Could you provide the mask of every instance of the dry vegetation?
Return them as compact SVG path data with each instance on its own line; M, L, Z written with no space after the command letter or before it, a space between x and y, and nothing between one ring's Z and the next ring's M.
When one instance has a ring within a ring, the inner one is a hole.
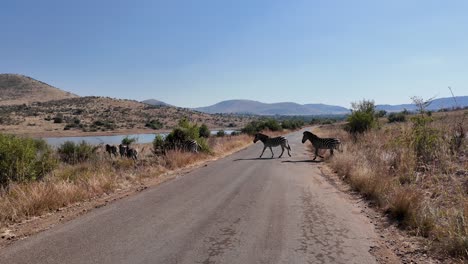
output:
M115 99L104 97L80 97L44 102L38 102L27 105L18 105L0 106L0 131L35 136L49 136L82 135L86 133L117 134L137 132L142 133L151 133L156 130L169 130L176 126L178 121L184 117L194 123L205 123L211 128L235 128L242 127L253 118L248 117L223 114L214 115L193 111L188 109L166 106L153 106L130 100Z
M20 183L11 183L7 188L0 190L0 229L5 228L10 224L22 221L28 218L41 215L78 202L89 200L143 183L147 181L152 181L169 172L192 165L196 165L214 158L224 156L240 149L252 143L252 138L246 135L216 137L208 139L208 143L212 150L212 154L183 152L174 150L168 151L167 155L153 155L151 144L135 145L140 152L140 159L136 162L130 159L122 158L110 158L101 146L98 152L97 156L89 161L72 165L63 163L56 169L47 175L42 180Z
M431 117L416 115L405 122L387 124L381 120L379 126L355 137L343 130L342 126L337 125L323 126L315 131L320 137L336 137L342 139L344 151L327 160L328 164L356 191L361 193L380 208L400 226L415 235L425 237L428 244L437 255L449 255L468 260L468 150L466 134L468 127L468 114L467 110L443 113L434 113ZM424 118L427 122L420 126L417 118Z
M0 74L0 105L26 104L34 102L39 102L77 97L78 96L49 85L45 83L23 75L13 74Z

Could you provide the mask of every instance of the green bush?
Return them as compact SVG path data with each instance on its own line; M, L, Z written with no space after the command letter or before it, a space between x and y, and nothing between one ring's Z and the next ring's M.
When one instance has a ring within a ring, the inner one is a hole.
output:
M187 119L184 118L179 121L178 127L172 130L165 139L164 146L168 148L173 148L179 146L184 142L188 140L195 140L200 146L202 152L211 152L211 149L208 144L205 138L200 137L199 125L190 123Z
M147 127L151 128L155 130L163 128L163 124L157 120L152 120L148 122L146 122L145 127Z
M127 136L123 138L121 142L121 144L129 146L130 145L133 143L137 142L137 138L135 137L131 137Z
M352 107L353 109L351 114L348 118L348 122L345 128L349 132L353 134L362 133L376 126L375 110L375 106L373 101L364 100L357 103L352 103Z
M199 129L199 137L206 138L208 138L210 135L210 131L207 125L206 124L202 124Z
M377 117L379 118L384 117L387 113L387 111L383 110L379 110L376 114Z
M241 130L242 132L247 134L252 135L266 129L273 131L281 131L283 127L279 124L277 120L273 119L264 119L266 120L254 121L253 121L249 123Z
M159 134L158 133L155 137L155 139L153 141L153 149L154 153L160 153L164 151L165 141L163 136Z
M97 148L83 141L78 144L71 141L66 141L56 149L61 161L71 164L74 164L87 161L92 159L96 157L95 151Z
M63 123L63 117L62 115L58 115L53 118L53 123Z
M239 131L231 131L233 132L229 135L233 136L237 136L241 134L241 132Z
M388 116L388 121L389 123L398 122L404 122L406 121L406 117L404 113L402 112L398 113L390 113Z
M51 149L44 140L32 139L9 135L0 134L0 185L4 186L11 182L22 182L32 180L39 180L46 174L55 168L57 164L57 160L55 158Z
M296 129L301 128L305 124L303 120L295 119L287 119L282 121L281 126L284 129Z
M224 130L219 130L216 135L218 137L224 137L226 134Z
M438 131L428 126L432 119L423 115L419 115L412 118L411 119L413 126L411 134L411 145L416 155L421 162L427 163L436 159L437 154L440 153L440 141L441 137Z

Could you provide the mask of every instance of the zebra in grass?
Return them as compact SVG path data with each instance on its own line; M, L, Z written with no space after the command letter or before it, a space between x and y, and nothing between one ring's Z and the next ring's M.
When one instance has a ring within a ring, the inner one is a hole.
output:
M112 155L115 155L113 156L117 157L117 147L113 145L106 144L105 147L106 152L109 153L109 154L112 159Z
M138 152L136 149L129 147L131 146L120 144L119 147L119 152L122 158L123 157L132 158L133 160L137 160L138 158Z
M281 136L272 138L266 135L261 133L259 133L255 134L254 143L255 143L260 140L264 145L264 147L260 157L261 158L266 148L269 147L271 151L272 155L271 159L272 158L274 157L274 152L273 154L272 147L274 147L281 146L282 150L282 154L278 157L281 158L284 152L285 148L287 149L289 157L290 156L291 157L290 151L291 149L288 143L287 139Z
M176 147L181 150L184 151L195 153L198 153L199 150L201 150L201 146L199 144L196 140L192 140L188 139L190 140L186 140L178 144L177 145Z
M304 133L303 131L303 136L302 143L304 143L308 140L310 141L315 149L315 156L313 160L315 160L318 155L321 158L325 158L318 154L319 149L329 149L330 151L330 155L333 155L333 150L335 149L339 150L340 145L341 143L339 139L335 138L320 138L316 135L311 132L307 131L305 131Z

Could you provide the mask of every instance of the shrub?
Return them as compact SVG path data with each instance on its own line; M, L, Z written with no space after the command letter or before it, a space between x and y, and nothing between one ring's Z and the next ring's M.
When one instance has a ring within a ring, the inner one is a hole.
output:
M387 111L383 110L379 110L376 114L377 117L379 118L384 117L387 113Z
M138 139L135 137L129 137L128 135L122 139L121 144L129 146L130 145L133 143L137 142Z
M431 118L423 115L419 115L412 118L413 126L411 134L410 142L416 155L420 161L426 163L431 161L435 159L437 154L440 152L437 148L440 146L440 137L437 130L431 128L427 125L433 120Z
M404 113L402 112L398 113L390 113L388 117L388 121L389 123L398 122L404 122L406 121L406 117Z
M174 129L169 133L165 139L165 147L174 148L181 145L184 142L188 140L195 140L200 146L202 152L211 152L211 149L208 144L205 138L200 137L200 133L198 125L190 123L187 119L184 118L179 121L178 127Z
M303 120L293 119L289 119L282 121L281 126L284 129L296 129L300 128L304 125L304 121Z
M56 160L50 147L42 140L21 137L10 135L6 135L0 134L0 185L4 186L13 181L18 182L41 179L46 174L55 168L57 164Z
M218 137L224 137L226 134L224 130L219 130L216 135Z
M233 136L237 136L241 134L241 132L239 131L232 131L230 135Z
M154 153L161 153L164 149L164 144L165 144L163 136L159 134L158 133L155 137L155 139L153 141L153 149Z
M266 120L254 121L253 121L249 123L241 130L242 132L247 134L252 135L266 129L273 131L278 131L282 130L282 126L279 124L277 120L273 119L264 119Z
M155 130L163 128L163 124L157 120L152 120L148 122L146 122L145 127L147 127L151 128Z
M53 118L53 123L63 123L63 115L59 114Z
M352 107L353 109L351 114L348 118L348 123L346 126L347 131L353 134L362 133L370 129L376 125L375 114L375 106L373 101L364 100L357 103L352 103Z
M82 162L87 161L95 157L95 151L97 148L83 141L78 144L71 141L67 141L58 147L57 151L61 161L71 164L74 164Z
M208 138L210 135L210 131L206 124L202 124L199 129L199 137L206 138Z

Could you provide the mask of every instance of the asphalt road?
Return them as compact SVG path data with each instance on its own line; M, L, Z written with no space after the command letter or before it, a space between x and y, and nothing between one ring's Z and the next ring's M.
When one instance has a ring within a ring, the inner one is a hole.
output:
M0 263L177 263L363 263L376 263L375 259L369 252L376 236L372 224L360 213L360 209L321 176L319 169L320 163L310 162L311 154L306 151L306 145L301 144L302 132L297 132L287 136L292 149L292 157L285 156L281 159L270 159L271 153L266 149L263 159L256 159L261 152L263 146L261 142L228 157L211 163L188 174L90 212L76 219L16 243L0 251ZM276 157L280 154L280 148L275 148Z

